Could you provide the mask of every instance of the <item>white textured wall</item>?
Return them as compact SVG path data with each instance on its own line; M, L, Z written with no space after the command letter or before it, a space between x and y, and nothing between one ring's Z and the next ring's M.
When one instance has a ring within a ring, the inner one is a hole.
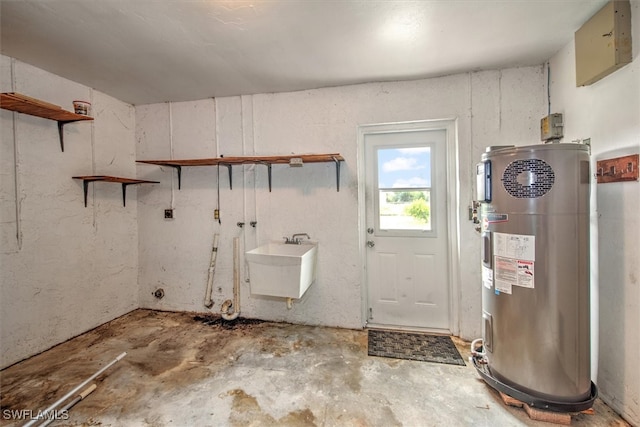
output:
M71 111L73 99L91 100L96 121L70 124L65 127L65 153L60 148L56 122L4 110L0 111L1 141L0 145L1 173L0 198L2 202L0 244L0 314L1 368L10 365L132 310L138 307L137 266L137 228L136 189L130 186L126 209L122 205L120 184L97 183L90 186L88 208L83 207L82 183L70 177L78 175L102 174L135 176L134 111L131 106L83 86L1 55L0 89L4 92L14 91L58 105Z
M222 98L180 103L136 106L137 159L195 158L222 155L268 155L298 153L340 153L347 159L342 165L340 193L335 190L335 166L331 164L307 164L301 169L275 165L273 169L273 191L268 193L266 165L234 167L232 192L228 187L227 168L220 169L221 226L213 220L213 211L217 205L216 171L214 167L183 168L182 190L178 191L176 175L173 169L147 165L138 165L138 176L163 182L151 191L139 192L140 301L142 307L172 310L206 311L203 304L213 233L219 233L221 237L214 283L214 311L219 311L221 302L232 297L232 238L241 237L242 253L268 241L297 232L306 232L319 242L318 280L290 311L283 300L249 295L246 267L242 256L242 316L301 323L358 328L364 324L361 313L362 292L358 220L357 143L357 125L448 118L458 118L460 206L461 225L459 266L461 282L459 331L462 337L475 338L481 334L481 293L479 271L479 238L467 216L467 207L473 198L474 166L485 146L501 144L525 145L539 142L539 121L545 112L545 84L541 66L457 75L419 81L367 84L297 92ZM163 210L171 206L173 200L177 217L171 221L163 220ZM165 299L158 301L151 295L158 286L166 291ZM247 224L242 230L235 225L239 220ZM255 229L247 225L254 220L259 224Z
M599 293L595 307L599 318L599 341L597 382L601 398L634 425L640 425L640 366L637 361L640 347L640 183L635 182L594 184L592 202L596 202L592 214L592 285ZM640 39L640 1L632 3L633 62L590 86L575 88L575 50L572 42L551 59L551 99L552 111L564 114L566 140L591 138L593 171L597 160L640 153Z
M1 213L1 312L2 366L7 366L138 307L205 312L203 301L213 233L222 235L214 286L215 311L231 294L233 272L232 237L241 236L241 253L271 239L304 231L320 242L318 281L289 312L282 300L250 296L246 267L242 258L242 308L244 316L311 324L361 327L362 288L358 236L356 129L359 124L458 117L461 207L460 254L460 335L470 338L480 335L480 291L478 283L478 237L466 217L466 207L472 198L473 166L484 146L501 143L527 144L537 139L537 118L543 113L543 75L539 67L457 75L421 81L361 85L282 94L268 94L145 106L133 107L98 92L7 57L0 58L2 91L16 91L71 109L72 99L91 99L96 121L67 125L65 153L60 152L55 122L1 110L2 181L0 187ZM201 157L316 152L340 152L346 159L342 166L340 193L336 192L334 164L305 165L302 169L273 166L273 193L268 193L266 167L259 164L233 168L234 191L228 188L227 168L220 169L221 226L212 219L217 202L216 168L184 168L182 191L178 191L175 171L148 165L135 166L134 159ZM127 207L122 207L120 184L91 183L88 208L82 206L82 183L71 179L71 175L106 174L134 177L162 180L160 185L128 187ZM175 207L176 220L164 220L163 209ZM151 293L162 286L167 296L159 302ZM259 225L254 229L247 225L255 219ZM242 230L236 226L238 221L248 223Z

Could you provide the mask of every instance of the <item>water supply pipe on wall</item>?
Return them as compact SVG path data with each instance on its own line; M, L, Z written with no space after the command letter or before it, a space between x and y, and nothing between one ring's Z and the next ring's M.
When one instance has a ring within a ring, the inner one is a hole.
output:
M224 320L234 320L240 315L240 284L239 261L239 238L235 237L233 240L233 263L234 267L233 274L233 287L234 301L227 300L223 303L221 315ZM229 314L229 309L234 310Z
M213 246L211 255L206 292L205 296L204 305L207 308L211 308L213 305L212 295L213 279L215 270L219 238L219 234L216 233L214 236Z

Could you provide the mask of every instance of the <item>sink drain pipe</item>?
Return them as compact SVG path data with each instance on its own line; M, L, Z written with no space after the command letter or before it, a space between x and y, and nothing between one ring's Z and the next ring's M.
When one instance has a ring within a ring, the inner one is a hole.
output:
M213 246L211 256L210 264L208 272L208 276L206 292L205 296L204 305L206 308L210 308L213 306L212 293L214 272L215 272L216 261L218 248L219 234L216 233L214 236Z
M233 240L233 263L234 267L233 274L233 289L234 301L227 300L223 303L221 315L224 320L234 320L240 315L240 284L239 261L239 238L235 237ZM229 313L230 309L234 310L230 313Z
M105 371L126 356L127 352L123 352L114 360L102 368L90 377L46 409L38 413L39 415L34 419L33 419L22 427L28 427L32 426L42 420L50 417L52 412L60 405Z

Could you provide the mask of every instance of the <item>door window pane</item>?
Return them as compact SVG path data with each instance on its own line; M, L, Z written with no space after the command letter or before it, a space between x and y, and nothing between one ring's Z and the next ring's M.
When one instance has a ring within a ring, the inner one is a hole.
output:
M380 230L403 230L428 231L432 230L431 181L432 181L431 146L412 146L403 148L378 148L377 153L377 174L378 222Z

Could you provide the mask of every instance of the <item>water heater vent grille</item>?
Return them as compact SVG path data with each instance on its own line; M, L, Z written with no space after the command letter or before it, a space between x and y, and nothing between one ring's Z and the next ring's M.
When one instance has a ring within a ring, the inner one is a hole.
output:
M536 198L545 195L552 187L555 181L555 175L551 166L542 160L536 159L527 159L525 160L517 160L509 164L505 170L502 177L502 182L505 189L511 196L518 198Z

